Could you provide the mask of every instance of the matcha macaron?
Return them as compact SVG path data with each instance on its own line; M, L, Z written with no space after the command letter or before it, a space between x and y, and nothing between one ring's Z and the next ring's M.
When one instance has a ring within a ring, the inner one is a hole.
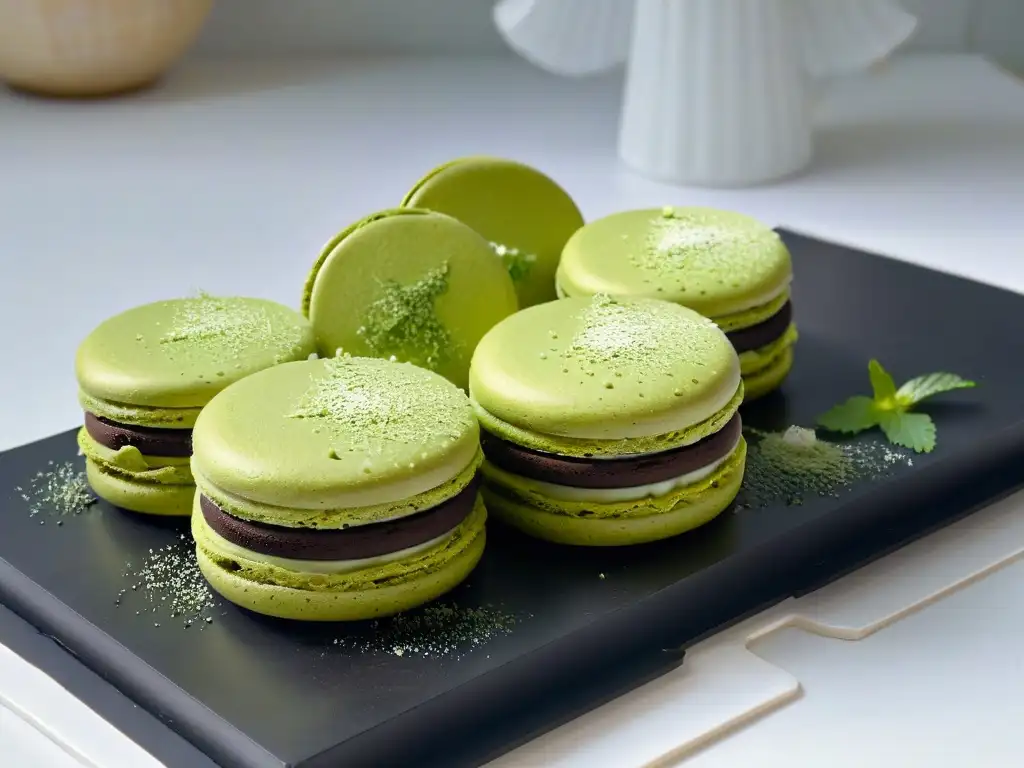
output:
M422 178L406 196L403 205L433 210L450 215L473 228L488 240L495 254L505 265L515 285L521 308L556 299L554 277L562 249L572 234L584 224L583 217L569 194L547 175L522 163L500 158L477 156L457 159L439 167Z
M77 438L86 460L87 477L97 495L114 505L131 511L161 515L189 515L195 488L189 466L193 427L203 407L225 387L258 371L286 362L308 358L315 350L312 328L298 312L268 300L202 296L153 303L127 310L103 322L88 335L77 350L75 365L85 423Z
M737 494L744 472L746 451L738 411L743 395L739 361L725 334L710 320L677 304L651 299L618 299L600 295L548 303L519 312L492 329L478 346L471 369L470 396L482 427L484 494L490 512L500 519L536 537L567 544L601 546L636 544L671 537L708 522L728 507Z
M495 324L517 310L518 305L512 280L483 237L466 225L444 214L415 209L395 209L368 216L342 231L324 247L307 280L301 307L314 328L320 355L329 358L339 353L409 362L438 373L465 389L470 360L478 340Z
M251 611L283 618L316 621L357 620L397 613L434 599L463 581L479 560L485 544L485 512L476 477L481 460L478 423L465 393L438 375L407 363L342 356L282 365L236 383L215 397L199 416L194 430L192 468L198 487L191 524L200 568L214 589L230 601Z
M649 297L671 301L690 308L715 321L725 331L739 355L747 400L757 399L778 387L791 369L797 336L790 299L792 268L790 253L777 233L746 215L713 209L667 207L662 209L629 211L605 217L579 230L566 245L558 270L557 281L560 295L574 297L605 293L616 296Z

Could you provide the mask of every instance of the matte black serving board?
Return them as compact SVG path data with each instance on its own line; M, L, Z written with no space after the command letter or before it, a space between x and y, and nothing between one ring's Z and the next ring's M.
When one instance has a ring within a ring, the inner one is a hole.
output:
M16 488L51 461L77 460L72 432L0 455L0 599L221 765L241 768L474 764L606 697L610 693L680 661L681 653L668 653L760 607L808 590L1024 484L1024 399L1019 395L1024 355L1024 298L1011 293L785 232L795 259L794 304L802 334L794 371L783 392L745 409L746 423L763 429L812 424L816 415L847 396L867 391L867 360L877 356L899 379L943 369L978 379L981 388L945 397L929 409L939 426L939 448L886 476L865 481L836 498L807 498L801 506L778 505L730 512L703 529L675 540L624 550L583 550L545 545L494 526L485 558L469 580L450 597L461 606L493 606L524 616L511 632L457 659L346 651L332 644L348 627L302 627L257 617L227 606L201 631L115 605L125 566L177 537L182 526L161 525L99 504L58 526L31 518Z

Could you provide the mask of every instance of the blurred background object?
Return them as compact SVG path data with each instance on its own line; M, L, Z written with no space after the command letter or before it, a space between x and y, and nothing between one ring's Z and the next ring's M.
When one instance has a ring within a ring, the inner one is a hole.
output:
M716 186L746 186L772 181L801 171L814 155L812 107L822 78L861 71L882 60L911 36L918 22L894 0L499 0L494 11L495 23L510 47L541 68L559 75L588 75L625 62L627 71L618 142L619 155L627 165L648 177L681 184Z
M0 5L0 77L13 87L45 95L78 97L107 95L136 89L154 82L182 55L198 35L212 7L213 0L1 0Z

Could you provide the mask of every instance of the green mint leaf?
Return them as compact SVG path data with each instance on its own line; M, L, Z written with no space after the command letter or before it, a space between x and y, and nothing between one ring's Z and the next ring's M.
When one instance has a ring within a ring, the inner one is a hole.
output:
M897 411L890 411L882 414L880 422L883 431L890 442L896 445L907 448L919 453L930 453L936 445L936 428L930 416L926 414Z
M880 406L891 405L896 395L897 391L893 378L882 366L878 361L873 359L869 364L869 374L874 394L874 399Z
M873 399L865 396L855 396L830 410L818 418L818 424L831 431L849 434L855 434L873 427L879 425L882 411Z
M896 393L896 399L903 407L909 407L935 395L951 391L976 387L976 383L950 373L934 373L912 379L901 386Z

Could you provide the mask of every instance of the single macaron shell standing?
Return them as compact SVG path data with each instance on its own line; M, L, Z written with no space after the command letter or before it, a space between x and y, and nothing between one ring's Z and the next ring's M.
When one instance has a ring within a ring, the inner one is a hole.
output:
M524 310L496 326L479 344L471 369L470 394L483 430L485 497L489 510L498 518L534 536L560 543L596 546L630 545L671 537L708 522L729 506L738 492L744 471L746 451L738 411L744 393L737 356L724 333L710 320L679 305L652 299L617 299L602 295L552 302Z
M199 417L194 430L192 468L198 486L192 520L199 566L212 587L228 600L251 611L282 618L312 621L358 620L394 614L432 600L465 580L484 550L486 512L478 491L477 471L482 461L478 426L466 394L440 376L407 363L343 356L277 366L235 384L214 398Z
M739 356L748 402L779 387L793 366L793 348L797 338L790 298L792 267L790 252L776 232L744 214L705 208L668 208L630 211L610 215L583 227L566 244L558 270L557 283L560 296L587 296L603 293L615 296L657 298L686 306L715 321L727 333Z
M131 511L161 515L188 515L191 511L195 487L189 467L193 427L203 407L226 386L279 363L305 359L316 351L312 328L298 312L271 301L249 298L202 296L157 302L130 309L103 322L86 337L77 350L75 365L81 404L85 412L85 424L78 434L79 447L86 458L87 476L96 494L114 505Z
M428 209L447 214L470 226L488 240L495 254L505 265L514 282L521 309L556 299L554 279L561 252L567 241L585 223L582 215L569 194L548 176L524 164L501 158L476 156L457 159L440 166L422 178L406 196L402 206Z
M484 239L468 226L444 214L409 208L384 211L365 218L340 233L325 246L306 283L301 307L313 326L321 356L330 357L339 353L409 362L438 373L464 389L467 385L469 363L477 342L492 326L518 309L513 282Z

